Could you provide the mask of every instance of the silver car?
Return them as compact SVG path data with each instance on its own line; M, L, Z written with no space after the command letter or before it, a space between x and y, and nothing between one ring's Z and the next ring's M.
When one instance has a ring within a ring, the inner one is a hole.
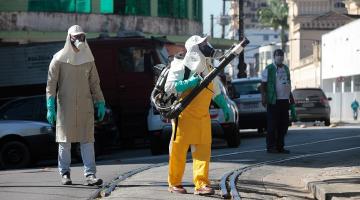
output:
M13 120L0 120L0 168L20 168L28 166L32 161L36 160L41 157L45 157L49 155L56 155L55 133L52 128L48 123L42 122L29 121Z
M237 106L239 111L239 125L240 129L258 129L258 132L261 133L266 129L266 108L262 105L260 88L261 82L261 78L256 77L254 78L246 78L236 79L231 82L231 95Z

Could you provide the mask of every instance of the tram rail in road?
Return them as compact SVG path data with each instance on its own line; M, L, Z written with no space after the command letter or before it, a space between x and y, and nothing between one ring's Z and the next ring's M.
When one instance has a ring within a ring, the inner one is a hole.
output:
M236 184L238 179L241 174L248 170L270 164L282 163L295 160L309 157L313 157L330 154L334 154L342 152L356 150L360 149L360 145L359 147L346 148L316 153L312 153L300 155L292 156L286 158L273 160L268 160L249 165L248 166L233 170L225 173L222 177L219 184L220 187L221 197L225 199L230 199L241 200ZM105 185L97 190L94 194L89 197L89 199L96 199L96 198L109 196L119 183L130 177L134 175L153 168L164 166L168 164L167 162L161 162L163 163L154 164L140 168L121 174ZM287 146L288 148L316 144L333 141L349 139L354 138L359 138L360 135L356 135L354 136L340 137L299 144L291 145ZM266 149L257 149L253 150L241 151L211 156L212 159L216 159L229 156L240 154L259 152L266 151ZM191 160L190 158L187 162Z

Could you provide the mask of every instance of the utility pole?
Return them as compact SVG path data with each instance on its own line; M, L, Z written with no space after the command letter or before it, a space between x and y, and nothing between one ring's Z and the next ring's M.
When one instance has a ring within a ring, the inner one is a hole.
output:
M215 37L214 36L214 16L215 15L211 14L210 19L211 20L210 27L211 38Z
M224 40L225 36L225 25L226 24L222 23L222 31L221 38L223 38ZM227 0L223 0L223 15L221 16L225 16L225 1Z
M239 41L240 41L243 39L244 35L244 28L243 11L243 0L239 0L239 27L238 31ZM238 71L237 77L240 78L245 78L247 77L246 70L246 65L244 61L244 52L243 50L239 56Z

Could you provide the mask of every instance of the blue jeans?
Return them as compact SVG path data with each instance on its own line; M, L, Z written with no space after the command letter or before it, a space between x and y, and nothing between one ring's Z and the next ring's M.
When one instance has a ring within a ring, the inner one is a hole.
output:
M94 147L94 143L80 143L81 155L83 161L84 167L84 176L86 176L92 174L96 175L96 167L95 158ZM71 154L71 143L57 143L59 144L58 151L58 167L60 175L62 175L69 171L70 174Z

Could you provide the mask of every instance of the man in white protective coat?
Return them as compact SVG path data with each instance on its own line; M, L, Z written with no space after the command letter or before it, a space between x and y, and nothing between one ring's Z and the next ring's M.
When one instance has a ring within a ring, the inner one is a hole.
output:
M71 152L71 143L78 142L80 143L81 154L84 166L85 185L102 185L102 180L96 177L96 169L94 149L94 108L96 113L96 117L98 121L102 121L105 114L105 101L100 86L100 81L92 53L87 43L85 33L79 25L74 25L69 28L64 48L59 51L54 55L49 67L46 91L47 103L47 118L50 124L55 125L56 121L56 141L58 144L58 166L61 177L61 182L64 186L72 184L70 176ZM55 109L55 97L57 100L57 109Z
M187 193L186 189L182 186L182 179L185 169L187 150L191 148L193 163L193 180L195 187L194 194L199 195L210 195L214 194L214 190L210 185L209 176L208 178L211 150L211 121L209 111L209 107L212 99L223 111L225 119L228 122L230 113L229 108L221 91L217 82L219 79L214 79L209 85L200 92L176 119L172 121L173 130L169 148L169 163L168 182L169 186L168 190L173 193L178 193L183 194ZM165 86L166 93L173 93L179 95L182 99L189 94L191 90L200 84L201 78L204 78L212 69L210 62L216 52L207 41L207 37L202 37L195 35L189 38L185 43L185 47L187 51L183 60L175 58L171 63L171 65ZM187 70L190 76L184 77Z

